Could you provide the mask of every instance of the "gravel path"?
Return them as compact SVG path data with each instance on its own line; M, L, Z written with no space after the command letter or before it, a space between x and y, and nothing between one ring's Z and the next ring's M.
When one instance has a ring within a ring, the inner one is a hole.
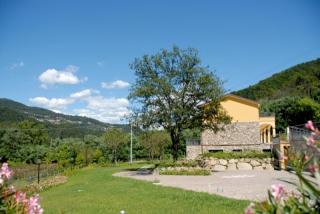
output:
M208 176L171 176L146 173L142 173L138 171L127 171L114 174L114 176L128 177L140 180L144 180L153 182L157 185L176 187L199 192L206 192L220 195L231 198L242 199L255 200L257 201L266 199L267 195L267 189L270 189L271 185L280 183L285 185L287 191L292 191L296 188L293 184L297 182L296 176L286 171L272 171L267 170L263 171L232 171L216 172L212 175Z

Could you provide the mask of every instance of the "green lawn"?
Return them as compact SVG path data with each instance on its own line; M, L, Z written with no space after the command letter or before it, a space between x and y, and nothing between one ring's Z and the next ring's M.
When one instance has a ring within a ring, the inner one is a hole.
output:
M112 174L126 168L122 167L114 167L112 168L86 168L81 170L74 175L70 177L67 183L50 189L41 193L41 203L46 213L107 213L118 214L121 210L125 210L127 214L144 214L155 214L159 213L163 214L174 213L174 214L181 213L185 214L190 213L215 213L219 214L228 213L243 213L243 210L250 202L229 199L219 196L182 190L175 188L158 186L148 182L141 181L125 178L113 177Z

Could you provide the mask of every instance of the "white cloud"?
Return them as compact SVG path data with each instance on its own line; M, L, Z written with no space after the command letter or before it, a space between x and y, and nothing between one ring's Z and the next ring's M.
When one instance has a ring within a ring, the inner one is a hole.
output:
M69 98L63 99L65 98L53 98L49 99L45 97L36 97L28 99L30 102L39 106L42 106L51 109L55 110L59 109L63 109L74 102L74 100Z
M125 98L108 98L101 96L91 96L87 98L84 100L88 103L87 104L86 108L79 109L75 109L74 111L77 115L91 117L104 122L113 123L121 123L121 119L122 119L127 115L129 114L129 101Z
M77 92L71 94L70 97L76 99L83 99L89 97L94 93L99 93L99 91L94 90L90 89L87 89Z
M49 99L45 97L40 97L30 98L29 101L35 105L47 108L56 112L61 112L61 110L65 110L68 106L80 100L85 102L85 106L80 108L71 110L71 113L77 115L89 117L105 122L110 123L121 123L121 121L125 116L129 114L129 101L125 98L116 98L112 97L110 98L99 95L99 91L94 90L90 89L87 89L70 94L70 96L66 98L53 98Z
M22 61L21 61L17 63L13 63L9 68L11 70L12 70L23 67L24 66L24 62Z
M89 78L85 77L82 79L78 78L75 74L79 68L75 66L71 65L68 65L64 70L48 69L41 74L38 78L41 83L41 87L43 88L47 88L49 85L60 84L77 84L81 82L87 81L87 79Z
M116 80L116 81L109 83L103 82L101 83L101 87L107 89L121 89L129 87L130 85L129 83L121 80Z

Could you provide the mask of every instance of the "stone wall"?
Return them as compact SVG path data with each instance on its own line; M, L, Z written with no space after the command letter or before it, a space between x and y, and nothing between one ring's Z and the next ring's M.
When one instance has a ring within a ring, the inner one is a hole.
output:
M273 170L272 160L271 158L259 159L228 159L230 160L223 159L219 159L211 157L210 158L206 158L199 160L199 165L203 168L213 171L237 170Z
M222 146L226 145L228 146L232 145L236 146L241 145L249 145L260 144L260 133L259 122L236 122L225 126L225 130L221 131L219 131L216 133L210 130L206 130L201 133L201 144L204 145L209 145Z
M191 160L196 158L197 157L201 154L202 154L201 147L200 145L187 145L186 150L186 156L187 160Z
M247 150L255 150L259 151L272 149L270 144L260 143L260 128L258 122L237 122L225 126L225 130L221 130L216 133L210 130L206 130L201 133L201 145L187 145L186 152L186 157L188 160L195 159L199 155L207 152L214 151L224 151Z

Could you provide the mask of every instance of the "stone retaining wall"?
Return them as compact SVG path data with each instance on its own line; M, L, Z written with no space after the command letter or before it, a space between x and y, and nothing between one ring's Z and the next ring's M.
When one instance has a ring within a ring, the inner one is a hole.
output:
M205 158L201 160L199 160L199 165L204 168L213 171L237 170L273 170L272 160L271 158L259 159L228 159L230 160L223 159L219 159L211 157L209 158Z

